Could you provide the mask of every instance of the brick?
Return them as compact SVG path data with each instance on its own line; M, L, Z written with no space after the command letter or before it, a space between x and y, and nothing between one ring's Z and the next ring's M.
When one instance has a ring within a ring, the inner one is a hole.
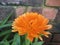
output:
M13 20L15 16L15 9L11 6L0 6L0 21L5 19L11 12L12 14L12 15L10 19L11 20Z
M31 6L41 6L42 5L44 1L42 0L28 0L27 4Z
M54 28L50 30L49 30L52 34L56 33L60 33L60 30L58 28Z
M60 0L46 0L46 3L44 3L48 6L60 6Z
M0 4L4 5L11 4L19 4L20 2L20 0L5 0L7 1L3 0L0 0Z
M30 5L27 9L27 12L31 12L31 11L33 7L31 6Z
M55 23L53 27L56 27L51 30L52 33L60 33L60 9L59 7L58 12L55 19L54 20Z
M24 13L24 12L26 8L25 6L18 6L20 7L16 8L16 17Z
M60 45L60 43L56 43L52 42L54 43L50 42L50 43L43 44L46 45Z
M60 45L60 43L52 43L49 45Z
M36 12L42 14L42 7L35 7L29 6L27 10L27 12Z
M53 26L49 31L52 33L60 33L60 24L58 23L52 22L56 24L53 24Z
M52 37L51 36L53 35L49 35L49 38L48 38L44 36L42 37L45 42L46 44L46 42L50 42L50 41Z
M54 20L58 11L57 9L53 8L45 7L47 8L43 8L42 13L45 17L51 20Z
M0 2L17 2L22 0L6 0L6 1L4 0L0 0Z
M7 1L3 0L0 0L0 4L1 2L4 6L5 5L9 4L7 5L12 4L22 5L26 5L35 6L39 6L43 4L43 0L5 0Z
M27 7L23 6L18 6L20 7L16 8L16 16L18 16L24 13L25 11L26 10L26 12L36 12L42 14L42 8L40 7L33 7L31 6ZM27 8L28 9L26 9L26 8Z
M60 34L54 34L54 36L52 40L54 42L60 42Z
M60 9L59 7L57 15L55 19L55 22L58 24L60 24Z

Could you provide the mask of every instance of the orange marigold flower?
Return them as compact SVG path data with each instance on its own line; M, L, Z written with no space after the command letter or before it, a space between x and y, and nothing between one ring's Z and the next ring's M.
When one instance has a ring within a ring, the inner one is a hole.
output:
M42 34L47 37L49 36L47 35L51 33L44 31L53 27L51 26L53 25L47 25L49 21L49 20L40 14L32 12L28 12L26 13L25 13L16 18L14 22L13 20L12 29L13 29L12 32L18 32L19 35L23 35L28 34L27 36L28 40L29 38L32 42L34 38L40 38L38 39L43 40L41 36L39 35Z

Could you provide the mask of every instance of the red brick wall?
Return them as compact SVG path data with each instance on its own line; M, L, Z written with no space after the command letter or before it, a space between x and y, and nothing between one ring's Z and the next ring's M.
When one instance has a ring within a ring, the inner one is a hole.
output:
M51 11L49 15L51 14L51 16L53 16L52 18L54 17L55 19L54 19L55 24L53 24L54 26L53 26L54 28L51 30L52 35L50 41L45 43L45 45L60 45L60 7L59 7L60 6L60 0L47 0L45 1L45 6L49 7L54 8L54 11ZM51 13L54 13L54 14ZM51 10L53 10L51 9ZM56 7L57 7L57 8ZM46 9L45 9L46 10ZM50 11L50 10L49 10ZM53 15L54 15L54 16ZM51 17L50 17L51 18Z

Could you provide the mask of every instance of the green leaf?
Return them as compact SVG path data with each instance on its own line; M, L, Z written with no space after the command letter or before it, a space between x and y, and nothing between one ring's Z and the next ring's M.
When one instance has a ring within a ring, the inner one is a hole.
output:
M1 23L1 25L4 25L9 19L12 15L13 11L9 14L8 13L8 17L5 18L7 19L4 19Z
M1 20L0 23L2 22Z
M6 40L2 41L1 40L0 45L9 45L9 42Z
M20 36L17 34L15 34L12 45L20 45Z
M25 43L23 44L27 45L30 45L31 41L30 43L30 40L27 39L27 35L26 33L24 39L25 37Z
M34 42L37 42L38 41L38 37L37 39L36 37Z
M26 37L28 36L27 35L26 33L25 35L21 36L21 45L30 45L31 41L30 43L30 39L29 41Z
M25 41L26 45L30 45L31 41L30 43L30 40L26 39L26 43Z
M6 35L3 40L7 40L7 39L10 35L10 33Z
M13 42L13 39L9 41L9 43Z
M11 30L7 30L3 32L0 32L0 37L7 34L11 33Z
M33 45L41 45L45 42L42 41L41 42L37 42L31 44Z
M11 23L9 24L2 25L1 24L0 29L3 28L11 26L12 24Z

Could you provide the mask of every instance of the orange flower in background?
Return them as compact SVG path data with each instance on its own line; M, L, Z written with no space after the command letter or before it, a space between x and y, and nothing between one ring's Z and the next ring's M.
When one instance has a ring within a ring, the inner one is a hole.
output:
M47 25L49 21L49 20L40 14L31 12L26 12L28 13L25 13L16 18L14 22L13 20L12 29L13 29L12 32L18 32L19 35L23 35L27 34L27 38L32 41L33 41L34 38L40 38L38 39L43 40L41 36L40 35L42 34L47 37L48 37L48 36L50 33L44 30L46 30L52 28L52 25Z

